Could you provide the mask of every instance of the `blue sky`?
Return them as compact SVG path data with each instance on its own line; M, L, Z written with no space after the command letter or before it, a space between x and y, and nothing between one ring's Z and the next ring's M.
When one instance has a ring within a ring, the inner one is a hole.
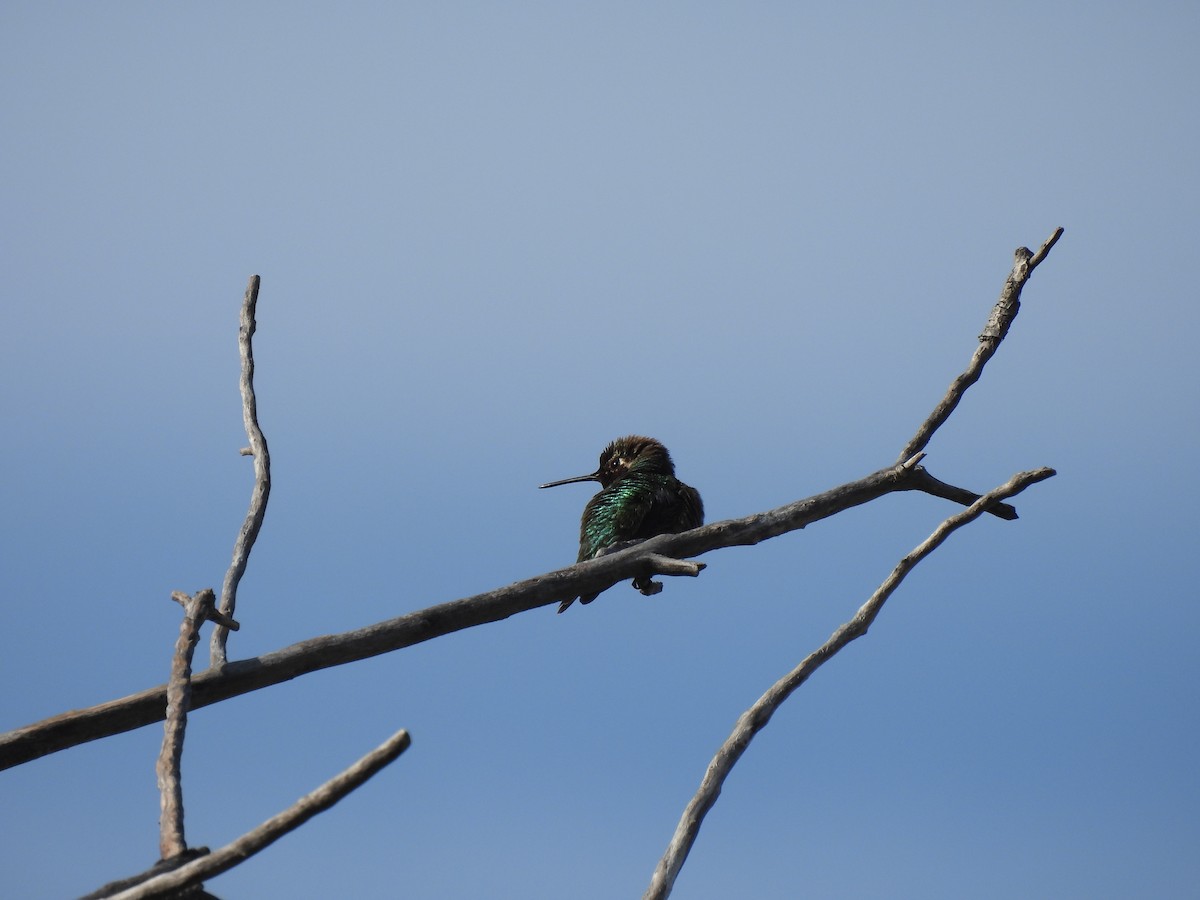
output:
M260 273L257 397L275 468L270 510L241 591L231 658L251 656L532 576L573 561L586 484L538 492L538 483L588 471L609 439L632 431L663 439L714 521L777 506L887 466L965 363L1019 246L1067 232L1030 284L1010 339L928 451L933 474L981 491L1043 464L1060 474L1019 497L1020 521L982 520L957 534L909 578L872 629L803 687L752 745L707 820L675 890L679 898L1184 896L1199 882L1200 803L1194 465L1200 445L1194 343L1200 324L1192 266L1200 217L1194 4L1011 4L987 13L968 5L618 4L101 5L9 3L0 15L2 221L0 566L7 611L0 635L0 731L163 682L180 614L169 592L219 586L252 485L237 391L236 313L249 274ZM221 897L358 897L639 897L711 755L743 709L831 633L953 508L929 497L900 494L755 548L709 553L707 571L648 600L620 584L587 608L537 611L196 712L183 763L189 843L219 846L266 819L404 726L414 745L363 790L209 887ZM0 773L0 894L32 898L74 896L152 863L157 848L156 725Z

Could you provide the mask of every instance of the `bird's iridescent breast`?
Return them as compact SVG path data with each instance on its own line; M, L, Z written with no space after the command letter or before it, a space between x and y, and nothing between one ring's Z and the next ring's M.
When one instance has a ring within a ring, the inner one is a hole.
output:
M581 520L579 560L591 559L607 547L624 541L649 538L660 534L682 532L703 524L703 506L699 493L673 476L660 473L632 471L599 492L588 502Z

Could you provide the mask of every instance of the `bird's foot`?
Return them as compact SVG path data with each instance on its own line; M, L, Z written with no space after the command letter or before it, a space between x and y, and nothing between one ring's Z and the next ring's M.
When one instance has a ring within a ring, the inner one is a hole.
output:
M650 578L639 578L632 581L632 586L645 596L652 596L661 592L663 588L662 583L654 581Z

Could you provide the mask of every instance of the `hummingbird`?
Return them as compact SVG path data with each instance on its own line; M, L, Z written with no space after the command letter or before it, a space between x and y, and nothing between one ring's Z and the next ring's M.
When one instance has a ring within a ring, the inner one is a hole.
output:
M541 489L577 482L596 481L602 486L586 505L581 520L578 562L596 558L610 548L623 542L648 539L660 534L682 532L703 525L703 504L698 491L675 478L673 462L667 449L660 441L644 436L632 435L613 440L600 455L598 468L594 473L542 484ZM561 601L558 613L564 612L577 598ZM598 594L577 597L582 604L590 603ZM644 582L634 581L634 586L640 589L648 585L648 579Z

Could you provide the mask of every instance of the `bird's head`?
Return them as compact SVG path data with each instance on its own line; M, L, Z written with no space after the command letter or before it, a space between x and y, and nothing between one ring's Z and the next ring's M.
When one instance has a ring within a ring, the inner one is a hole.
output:
M666 447L660 441L644 436L632 435L613 440L600 455L598 470L589 474L547 483L539 486L544 488L585 481L597 481L605 488L634 471L674 475L674 466Z

